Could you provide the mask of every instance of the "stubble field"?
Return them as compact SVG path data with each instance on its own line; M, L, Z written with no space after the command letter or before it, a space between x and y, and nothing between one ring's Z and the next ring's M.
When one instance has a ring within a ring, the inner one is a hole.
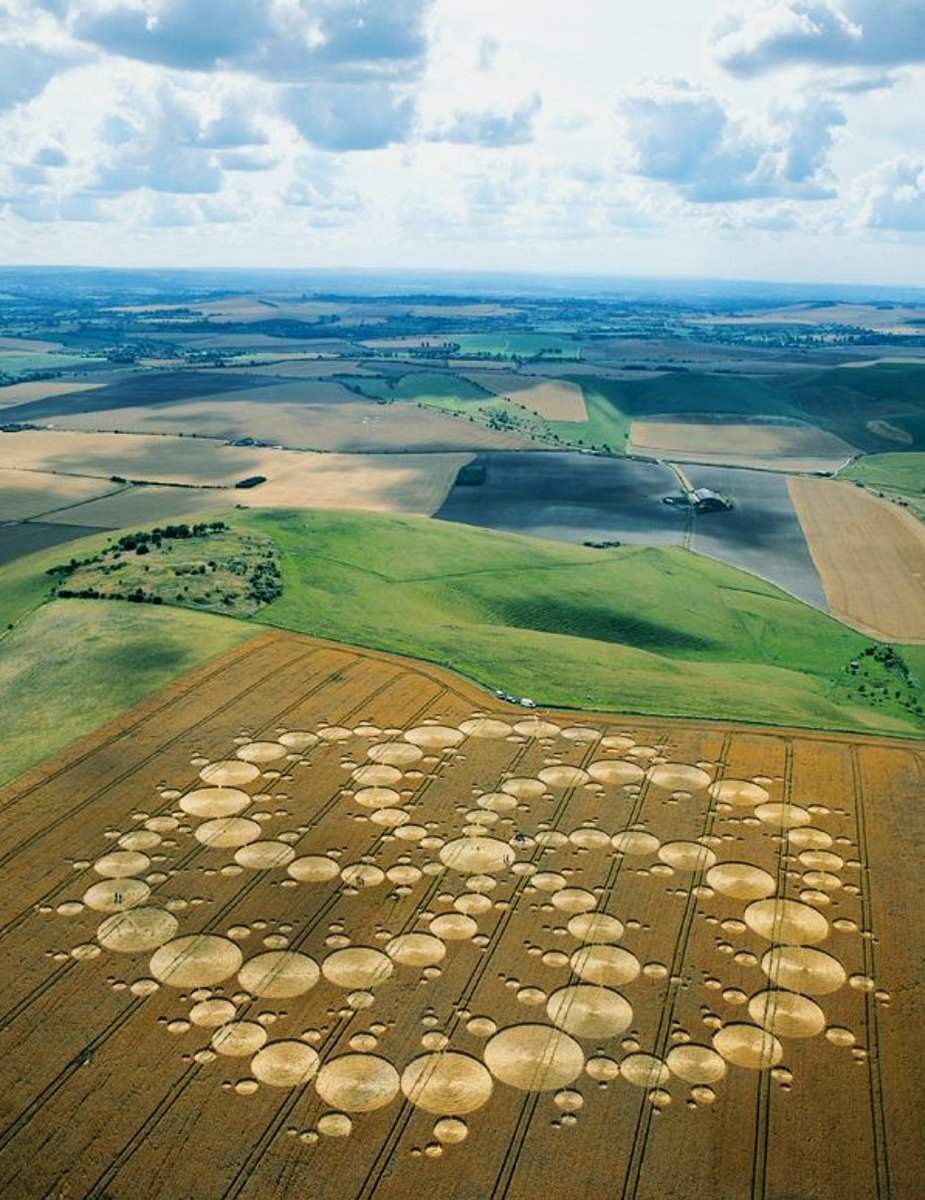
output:
M848 483L814 479L790 479L790 493L825 589L831 613L852 626L879 639L925 643L925 526L906 511Z
M919 846L909 832L925 765L919 746L702 724L527 713L486 703L486 695L436 670L293 636L267 635L212 662L113 726L28 776L4 794L3 1013L1 1184L4 1195L275 1197L306 1190L323 1200L396 1199L450 1190L460 1200L601 1194L652 1200L812 1195L817 1200L917 1200L923 1126L917 1088L924 1036L912 1010L925 936L915 900Z
M719 465L753 467L779 471L809 472L834 470L856 454L854 448L837 436L807 425L784 424L708 422L704 423L650 420L633 422L629 452L685 462L697 462Z

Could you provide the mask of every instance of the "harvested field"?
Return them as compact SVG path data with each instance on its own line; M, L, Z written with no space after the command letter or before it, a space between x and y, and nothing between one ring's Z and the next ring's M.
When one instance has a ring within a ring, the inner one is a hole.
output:
M119 485L96 478L58 475L29 470L25 471L0 468L0 523L54 514L56 520L60 510L82 505L86 501L107 495L119 489Z
M485 482L479 486L455 486L437 516L441 519L575 543L591 539L647 544L678 545L683 539L687 513L663 504L661 499L677 489L677 481L669 468L656 464L562 452L481 454L474 460L486 470Z
M31 522L24 522L7 525L0 525L0 565L51 547L104 531L99 527L68 524Z
M577 384L562 380L549 380L496 371L486 373L469 371L463 377L499 395L531 409L547 420L554 421L587 422L588 416L583 392Z
M138 486L55 515L55 520L90 523L113 528L196 515L233 506L261 508L334 508L432 515L443 503L460 469L473 458L468 454L341 455L304 453L275 455L266 469L273 472L268 482L253 489L244 489Z
M471 454L342 455L305 453L295 456L290 469L274 476L268 483L253 490L229 494L227 498L246 507L267 508L333 508L432 515L444 503L460 469L473 459Z
M83 413L106 414L115 409L164 405L197 397L274 385L274 379L240 373L236 374L187 370L165 372L144 371L126 372L113 382L81 395L72 387L67 394L53 394L4 409L4 420L27 422L59 419Z
M104 384L97 382L82 382L58 380L41 380L10 385L0 389L0 408L11 407L66 395L72 395L101 388ZM4 420L8 416L4 412Z
M261 369L266 374L277 378L310 379L322 379L345 374L352 375L374 376L378 373L356 360L302 358L264 364Z
M49 352L63 350L61 342L53 342L41 340L7 336L0 336L0 351L5 352L15 351L24 352Z
M236 490L148 485L136 485L108 496L54 514L54 521L59 524L88 523L109 529L114 529L180 519L184 517L199 519L205 514L230 507L239 501L241 493Z
M789 482L791 495L825 589L831 611L850 625L878 639L925 643L925 527L906 511L846 482L795 478Z
M162 436L42 430L0 434L0 461L10 468L108 478L115 475L133 480L182 484L196 486L232 484L250 475L270 472L262 469L266 463L278 461L282 454L288 466L289 457L282 452L253 447L232 447L201 439Z
M277 445L312 450L359 452L422 450L431 452L493 448L514 448L532 444L523 436L493 430L477 423L409 403L382 404L360 398L333 382L307 382L287 385L303 393L302 399L276 399L277 388L268 388L264 396L244 400L232 395L173 403L168 406L124 409L66 417L56 423L74 430L111 429L129 433L182 434L232 440L248 437ZM326 391L327 400L308 399L312 388Z
M696 422L647 420L633 422L628 453L653 456L670 460L732 466L752 467L796 473L834 470L857 453L853 447L834 435L808 425L754 422Z
M9 1200L51 1195L258 1200L307 1190L319 1200L395 1200L444 1194L462 1200L600 1197L741 1200L742 1196L918 1200L925 1123L917 1093L925 1036L918 982L925 941L919 898L921 746L722 726L517 711L434 669L292 636L268 635L210 662L114 725L26 777L3 795L2 1001L8 1049L0 1062L4 1101L0 1179Z

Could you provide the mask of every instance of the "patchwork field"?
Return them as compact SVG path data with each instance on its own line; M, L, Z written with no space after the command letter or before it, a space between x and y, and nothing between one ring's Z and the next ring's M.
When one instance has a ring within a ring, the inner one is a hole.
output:
M919 899L918 809L925 758L921 747L712 725L515 711L436 670L291 636L268 635L216 659L106 730L29 775L3 795L2 1014L0 1189L13 1200L43 1196L270 1197L307 1191L321 1200L406 1200L409 1195L580 1200L601 1190L628 1200L809 1196L817 1200L918 1200L924 1122L917 1095L925 1032L915 1009L925 937Z
M664 504L664 497L681 494L680 482L670 468L661 463L567 453L478 454L474 463L485 467L485 482L479 486L457 484L436 514L438 518L570 542L607 541L654 545L689 545L698 552L749 571L824 610L828 605L782 475L721 467L689 466L685 472L695 487L707 487L732 497L732 511L697 514L687 507Z
M59 430L26 431L0 434L0 459L7 468L96 477L107 479L114 475L134 480L171 483L192 486L219 486L234 483L254 474L269 474L268 463L279 463L282 457L288 463L291 456L264 448L226 446L207 440L169 436L157 437L131 434L93 433Z
M0 408L11 407L65 395L72 395L101 388L104 384L97 382L82 382L62 380L40 380L9 385L0 389Z
M279 381L241 372L212 372L201 370L176 370L172 371L126 371L118 373L112 381L90 392L79 392L72 388L67 393L51 393L42 398L35 398L4 410L4 420L27 422L62 419L85 413L106 414L117 409L167 406L194 398L244 390L253 391L262 386L272 386ZM102 414L98 423L105 423Z
M413 402L379 403L361 398L333 381L306 380L268 388L172 402L161 406L135 406L71 414L58 418L55 425L81 431L114 430L127 433L192 435L225 440L251 438L267 443L297 448L359 453L414 450L433 452L489 448L517 448L531 443L519 434L492 429Z
M792 498L824 586L831 611L852 626L880 639L925 642L925 526L908 512L845 482L793 478L789 484Z
M587 422L588 416L583 391L577 384L562 380L551 380L514 374L502 371L480 372L468 371L464 377L498 395L530 408L546 419L552 421Z
M675 461L749 467L799 473L835 470L856 454L854 448L834 435L811 426L794 424L711 422L700 423L649 420L633 422L628 453L653 456Z

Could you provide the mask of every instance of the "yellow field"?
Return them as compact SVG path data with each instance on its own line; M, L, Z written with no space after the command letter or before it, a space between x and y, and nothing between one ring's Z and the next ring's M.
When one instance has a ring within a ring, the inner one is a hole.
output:
M57 427L88 432L104 429L133 434L197 434L214 439L231 440L250 437L276 445L312 450L352 452L423 450L443 451L523 448L531 443L523 436L499 431L408 402L381 404L355 396L331 379L293 380L278 387L226 393L206 398L179 402L162 407L127 407L100 412L76 413L55 419ZM213 441L214 452L226 450Z
M81 432L65 430L0 433L0 461L7 467L108 478L115 474L134 480L193 485L227 485L254 474L269 474L270 463L277 467L284 452L248 447L232 447L211 440L165 436Z
M683 422L633 421L628 453L667 459L718 465L754 467L784 471L807 472L833 469L855 455L857 450L841 439L824 431L807 426L769 425L736 422L703 424Z
M0 1019L7 1036L0 1064L0 1179L5 1200L55 1197L166 1200L404 1200L442 1196L460 1200L783 1200L920 1200L925 1126L919 1085L925 1041L921 994L920 844L915 834L925 760L921 745L695 723L517 710L434 668L303 638L271 634L231 650L3 792Z
M547 420L554 421L587 422L588 416L583 393L578 385L570 382L496 371L486 373L470 370L461 373L466 378L478 385L531 409Z
M239 499L240 493L231 489L147 485L133 486L57 513L51 518L55 524L86 526L114 529L177 520L182 518L199 519L205 514L232 507Z
M86 501L115 492L119 486L99 479L57 475L33 471L23 471L0 468L0 522L33 518L53 513L55 522L68 513L58 511L73 505L82 506Z
M137 486L100 499L89 499L54 515L56 523L115 528L194 516L238 505L259 508L334 508L431 515L443 504L460 468L472 459L472 454L429 454L353 455L271 452L261 464L269 473L268 482L253 489ZM0 516L2 520L3 486L0 478Z
M19 383L0 388L0 407L12 406L66 394L83 392L96 389L104 385L100 383L79 382L56 380L44 380Z
M267 483L251 491L236 492L230 499L249 507L270 508L277 507L334 508L431 515L442 505L460 469L474 457L470 454L411 454L371 455L299 454L289 469L277 474Z
M925 642L925 527L906 511L849 483L817 479L790 479L790 493L833 614L859 630L879 639L912 642Z

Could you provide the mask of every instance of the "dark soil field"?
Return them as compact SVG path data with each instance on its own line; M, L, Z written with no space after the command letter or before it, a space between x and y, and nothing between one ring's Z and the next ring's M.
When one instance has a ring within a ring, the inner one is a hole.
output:
M691 510L663 504L663 497L680 493L679 481L669 468L660 464L568 453L481 454L475 461L486 466L486 482L480 486L455 485L436 516L441 519L575 543L591 540L660 545L684 545ZM691 549L750 571L826 611L824 591L790 500L785 477L763 472L687 465L685 472L694 485L730 494L735 505L730 512L707 513L694 517Z
M97 533L105 532L105 528L37 522L20 522L0 526L0 564L61 544Z
M27 422L54 419L80 413L103 413L116 409L159 406L221 393L277 385L279 380L253 375L184 370L172 372L139 372L124 375L115 382L94 390L55 396L4 409L4 421Z
M594 540L677 546L683 541L687 513L662 503L663 498L679 490L676 477L670 469L658 464L572 453L540 452L536 453L490 453L477 456L474 464L486 467L485 482L478 486L456 485L436 515L440 519L575 543Z
M920 745L693 722L524 713L432 668L297 637L269 634L211 662L2 793L0 925L0 1191L6 1200L68 1198L397 1200L444 1195L460 1200L598 1200L772 1200L921 1200L922 1107L918 1101L925 1031L916 1011L925 938L918 888L923 835L919 800L925 761Z
M694 550L756 574L826 612L828 607L822 583L812 559L804 533L792 505L786 477L768 472L688 465L684 471L696 487L706 487L730 497L734 503L731 511L698 514L695 519L692 546Z

